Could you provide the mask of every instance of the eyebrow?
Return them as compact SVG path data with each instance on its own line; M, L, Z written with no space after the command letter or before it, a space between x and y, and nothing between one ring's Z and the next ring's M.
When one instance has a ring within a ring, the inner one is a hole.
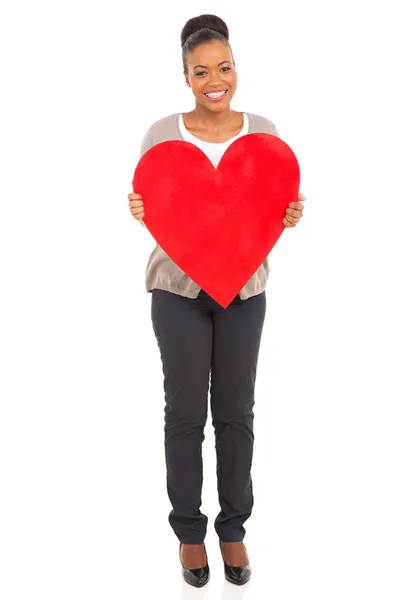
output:
M228 63L232 64L231 61L225 60L218 63L218 66L222 65L224 63ZM195 65L193 68L199 67L206 68L208 67L205 65Z

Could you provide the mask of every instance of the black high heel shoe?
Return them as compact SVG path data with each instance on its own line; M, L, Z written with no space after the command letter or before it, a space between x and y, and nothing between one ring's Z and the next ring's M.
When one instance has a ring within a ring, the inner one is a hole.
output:
M204 567L193 569L188 569L183 566L181 559L181 549L182 543L180 543L179 548L179 556L182 567L182 574L184 579L187 583L196 587L201 587L205 585L209 581L210 573L205 545L204 544L204 548L206 555L206 559L207 563Z
M249 563L244 566L230 566L225 562L220 539L219 544L221 553L224 564L224 570L225 578L230 582L236 585L242 585L248 582L250 578L251 572L251 568Z

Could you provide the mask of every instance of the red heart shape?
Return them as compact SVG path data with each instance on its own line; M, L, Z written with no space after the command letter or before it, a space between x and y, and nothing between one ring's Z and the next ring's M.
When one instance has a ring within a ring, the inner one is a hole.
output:
M160 246L181 269L225 309L263 262L285 229L282 222L288 203L297 200L300 180L299 165L293 152L287 144L274 135L263 133L251 133L238 138L227 148L216 169L206 155L194 143L178 140L161 142L149 149L141 158L135 170L132 183L134 191L142 195L146 215L145 222L148 229Z

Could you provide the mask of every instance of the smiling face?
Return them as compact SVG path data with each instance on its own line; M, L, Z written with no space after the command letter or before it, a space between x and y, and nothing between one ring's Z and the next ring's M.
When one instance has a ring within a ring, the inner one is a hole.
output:
M235 68L232 54L229 46L219 41L213 41L202 44L187 54L187 73L185 73L186 82L190 84L197 102L209 110L217 112L227 108L236 90L237 82L237 73ZM222 96L208 93L224 91L225 92Z

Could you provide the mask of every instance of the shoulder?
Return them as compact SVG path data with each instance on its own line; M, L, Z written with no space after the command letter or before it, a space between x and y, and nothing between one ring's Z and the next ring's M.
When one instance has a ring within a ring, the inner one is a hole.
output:
M145 133L141 143L140 152L140 157L153 146L164 141L175 139L179 139L179 130L178 125L179 113L173 113L157 120L150 125Z
M250 122L251 128L254 133L268 133L279 137L279 133L275 123L271 120L261 115L254 113L247 113Z

